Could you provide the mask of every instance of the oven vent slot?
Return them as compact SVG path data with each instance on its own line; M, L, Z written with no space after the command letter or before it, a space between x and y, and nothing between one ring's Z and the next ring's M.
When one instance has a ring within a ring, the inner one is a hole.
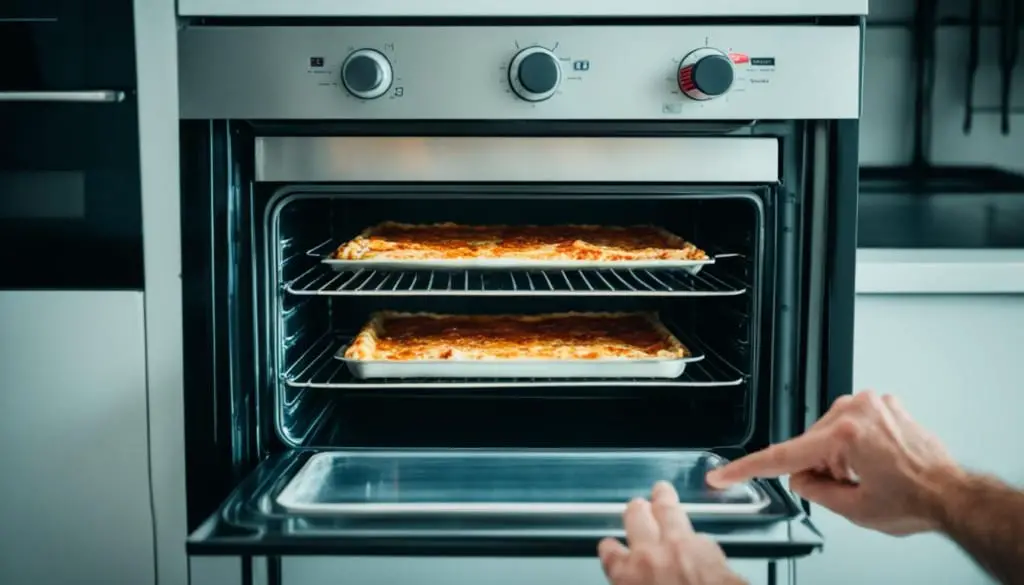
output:
M746 376L737 368L699 339L691 339L677 334L687 346L699 348L706 355L703 360L689 364L681 378L668 380L662 379L512 379L482 378L445 380L431 379L388 379L358 380L350 374L345 363L334 357L339 350L347 346L351 338L335 334L325 335L314 343L283 376L285 385L294 388L343 389L347 390L432 389L527 388L624 388L627 392L630 387L685 387L704 388L739 386L745 382Z

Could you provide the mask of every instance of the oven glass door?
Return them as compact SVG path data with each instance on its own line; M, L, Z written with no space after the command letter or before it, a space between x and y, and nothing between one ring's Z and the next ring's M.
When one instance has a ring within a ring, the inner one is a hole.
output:
M383 554L418 555L458 555L483 552L496 556L593 556L597 541L608 536L624 537L621 516L630 498L647 496L656 480L672 481L697 530L716 539L729 557L765 559L803 557L821 548L823 540L791 495L775 481L756 481L724 491L709 490L702 480L707 471L725 460L718 455L699 451L462 451L370 451L346 452L288 452L268 459L242 483L225 504L188 538L189 555Z
M142 288L141 197L140 193L134 47L130 0L104 0L97 2L48 0L29 2L6 2L0 5L0 41L5 53L0 59L0 229L0 289L50 288L63 289Z

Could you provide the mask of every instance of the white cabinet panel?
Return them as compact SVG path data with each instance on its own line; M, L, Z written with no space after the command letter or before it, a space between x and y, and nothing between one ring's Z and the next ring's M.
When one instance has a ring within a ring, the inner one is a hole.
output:
M139 292L18 291L0 293L0 475L0 583L12 585L110 583L152 584L155 578L149 497L144 344L143 295Z
M1024 345L1024 296L966 295L870 295L857 298L855 342L855 386L897 395L916 419L940 436L957 459L970 468L996 474L1016 485L1024 484L1024 459L1018 454L1024 442L1024 427L1019 423L1024 409L1024 386L1021 375L1021 349ZM934 585L967 585L993 582L952 543L936 534L895 539L861 529L818 507L811 516L826 538L824 552L800 563L798 571L800 582L857 585L865 583L928 583Z
M352 557L330 558L285 558L282 563L282 578L284 585L412 585L426 583L459 585L608 585L595 552L594 558L530 558L526 559L474 557L469 558ZM733 568L749 580L750 585L762 585L767 583L767 563L759 561L734 561Z

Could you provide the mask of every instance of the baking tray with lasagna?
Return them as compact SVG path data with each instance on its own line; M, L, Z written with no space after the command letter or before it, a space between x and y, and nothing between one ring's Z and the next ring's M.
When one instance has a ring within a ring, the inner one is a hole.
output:
M695 274L716 260L692 243L662 228L648 225L630 226L566 225L545 226L531 225L464 225L453 223L415 224L385 222L369 228L339 247L322 261L336 270L376 269L385 270L563 270L590 269L679 269Z
M544 378L573 379L628 378L672 379L680 377L688 364L705 358L687 347L663 324L656 313L582 313L574 312L528 315L447 315L431 313L405 313L385 311L374 314L350 344L340 349L335 357L345 362L352 375L357 379L408 378L464 379L469 378Z

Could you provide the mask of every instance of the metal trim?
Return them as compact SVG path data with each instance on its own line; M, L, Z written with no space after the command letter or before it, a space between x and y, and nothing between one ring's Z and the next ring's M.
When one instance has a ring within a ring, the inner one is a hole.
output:
M142 211L145 291L147 393L149 421L150 488L153 500L157 582L167 584L188 583L189 565L182 543L187 535L184 435L181 252L178 77L166 73L178 70L175 0L133 0L136 61L147 65L138 69L137 85ZM230 583L224 580L213 580L217 583Z
M726 137L623 138L533 137L260 137L255 140L255 180L265 182L506 182L529 183L545 182L718 183L776 183L779 179L779 144L776 138Z
M714 2L699 0L635 0L631 2L595 2L591 0L522 0L513 3L502 0L445 0L430 2L419 0L311 0L284 3L277 0L178 0L178 11L181 16L326 16L359 17L371 16L446 17L476 16L491 17L541 17L564 16L613 17L660 16L711 17L836 16L862 16L868 14L869 0L775 0L769 3L762 0L718 0Z
M115 103L124 101L126 92L111 90L96 90L94 91L0 91L0 102L31 102L35 103L42 102L83 103Z
M853 393L853 361L857 235L859 183L858 153L859 145L859 124L855 121L835 121L830 164L834 174L830 179L834 192L829 218L829 230L828 255L826 261L826 292L828 304L824 315L826 326L826 347L824 404L819 405L823 414L837 398Z

